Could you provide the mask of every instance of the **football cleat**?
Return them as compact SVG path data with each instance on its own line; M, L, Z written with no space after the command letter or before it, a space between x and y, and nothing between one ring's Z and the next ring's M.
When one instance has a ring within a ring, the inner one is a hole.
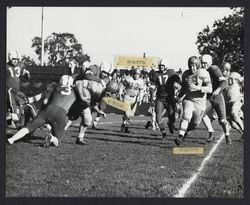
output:
M45 139L45 143L43 145L44 148L50 148L48 147L53 146L58 147L59 143L58 139L56 137L52 137L50 134L46 136Z
M162 132L162 139L166 138L167 134L164 132Z
M226 140L226 144L229 145L232 143L231 140L230 136L228 135L225 136Z
M169 129L169 131L172 135L174 132L174 124L168 123L167 122Z
M94 123L91 128L95 130L99 130L99 129Z
M130 133L129 129L127 128L129 127L125 127L124 133L125 132L126 133Z
M214 137L213 132L209 132L209 136L206 141L209 142L213 142L214 141Z
M145 129L148 129L151 125L151 121L147 121L146 126L145 124Z
M181 143L184 137L185 136L179 135L179 137L177 137L174 141L177 146L179 146Z
M83 139L77 138L77 139L75 143L79 145L87 145L87 142Z
M125 132L125 124L122 124L121 127L121 132Z

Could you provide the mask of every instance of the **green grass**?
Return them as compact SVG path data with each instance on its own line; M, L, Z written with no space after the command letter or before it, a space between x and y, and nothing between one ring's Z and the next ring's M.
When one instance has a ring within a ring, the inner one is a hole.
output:
M87 146L82 146L74 144L78 131L77 127L72 126L63 139L60 148L52 147L48 149L37 146L43 142L41 131L35 132L33 137L27 142L23 141L18 142L13 145L6 145L6 196L9 197L17 196L22 197L173 197L185 181L190 178L200 165L205 156L215 143L205 144L207 133L203 127L191 134L185 142L183 146L204 146L205 150L205 155L172 155L172 149L174 136L168 136L168 141L166 145L161 145L161 136L159 131L145 130L144 127L145 123L141 122L132 124L130 129L133 133L129 134L120 133L120 124L118 123L103 125L98 125L104 129L99 131L88 129L86 136ZM223 141L213 156L211 161L207 164L196 181L190 188L186 197L234 197L238 198L243 197L243 143L237 141L240 137L237 133L231 132L234 139L233 144L229 147ZM110 115L101 121L121 122L121 116L115 115ZM221 134L219 126L214 122L217 136ZM149 118L147 117L135 117L140 120Z

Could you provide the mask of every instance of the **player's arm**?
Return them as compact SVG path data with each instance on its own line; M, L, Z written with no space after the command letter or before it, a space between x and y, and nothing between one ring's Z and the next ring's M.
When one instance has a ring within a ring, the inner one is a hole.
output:
M208 72L204 70L205 72L204 71L204 76L202 78L203 81L201 85L200 91L203 93L211 93L212 91L212 84L210 76Z
M22 76L26 76L26 74L29 80L31 78L30 73L26 68L26 67L22 62Z
M75 84L75 88L76 92L82 101L85 102L90 103L90 99L91 101L89 91L87 90L83 84L83 81L76 81Z
M177 97L177 101L181 101L181 99L183 99L187 92L188 86L185 80L186 74L184 71L184 75L183 73L181 84L180 83L181 87L179 93Z
M98 105L96 104L94 105L92 106L94 107L92 107L94 111L95 111L103 117L106 118L106 113L104 111L100 110Z
M86 72L77 76L75 81L81 80L85 80L94 81L100 83L104 86L106 85L105 81L98 76L94 75L92 71L88 70Z
M217 78L219 80L220 84L216 90L214 90L212 94L215 95L219 94L221 91L222 90L227 86L226 78L223 75L221 71L218 66L213 65L212 68L211 66L212 71Z
M54 83L50 85L46 90L44 96L43 105L47 105L50 98L52 94L56 87L56 84Z

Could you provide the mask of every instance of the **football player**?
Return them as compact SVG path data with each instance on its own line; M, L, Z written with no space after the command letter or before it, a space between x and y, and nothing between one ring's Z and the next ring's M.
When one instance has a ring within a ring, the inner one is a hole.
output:
M106 63L102 63L100 67L96 65L91 65L82 73L77 76L76 75L75 81L86 80L94 81L102 84L103 87L105 87L107 82L104 79L109 75L108 71L109 71L108 69L113 67L108 67L112 64L104 62ZM79 115L80 117L81 110L81 108L79 112L74 106L70 109L70 111L68 115L68 121L66 125L65 130L67 130L74 120L78 119ZM97 129L96 125L97 124L99 120L99 115L97 115L97 117L96 124L95 124L93 124L92 128ZM105 65L105 66L101 66L103 65ZM81 101L80 99L79 103ZM105 69L106 67L106 71ZM110 72L112 72L111 70ZM95 123L95 120L94 121Z
M192 130L196 129L199 125L201 121L206 108L206 97L207 93L212 93L212 86L210 76L208 72L204 69L201 69L201 65L199 57L195 56L191 56L188 60L188 67L189 69L184 72L182 76L182 86L179 94L176 101L180 101L180 99L184 98L182 103L183 105L183 113L180 125L179 132L179 136L175 140L175 145L179 146L187 133Z
M12 118L13 122L18 122L19 120L18 116L19 112L17 108L16 94L19 92L20 88L20 77L23 76L27 76L30 80L30 73L29 71L25 69L25 65L20 60L19 52L15 50L14 51L10 51L8 54L8 58L9 60L7 64L6 65L6 79L7 99L7 111L11 113Z
M43 125L47 123L52 127L51 134L47 136L47 140L43 147L47 147L51 144L57 147L59 143L58 139L62 138L64 134L64 129L66 122L66 115L69 109L75 100L75 94L72 88L73 84L73 78L68 75L63 75L60 79L60 83L54 85L51 89L46 91L46 96L43 101L44 107L40 111L36 117L32 120L30 124L18 131L15 135L8 139L9 144L13 144L16 141L22 138L26 135L32 132Z
M166 59L160 59L158 63L159 70L160 71L154 74L153 81L155 82L157 91L156 92L156 100L155 105L156 117L156 121L159 126L160 130L162 134L162 138L163 140L166 136L166 128L168 124L170 134L173 134L174 130L176 104L174 100L175 90L175 83L181 84L181 80L179 76L177 75L173 69L168 69L168 63ZM168 118L168 123L167 123L163 120L163 116L166 111Z
M202 56L202 65L204 69L205 69L209 72L212 84L212 89L213 87L212 93L207 96L208 97L207 106L205 113L209 112L212 108L213 109L217 112L219 122L223 129L225 135L226 143L227 144L231 144L231 140L229 134L229 128L228 123L226 117L226 113L225 102L224 97L222 93L223 89L225 88L227 84L226 80L218 66L214 65L212 65L212 58L210 55L206 54ZM211 141L214 138L211 132L207 140L207 141ZM212 126L211 125L211 121L207 121L209 124L205 125L208 127ZM204 123L206 124L205 120Z
M132 71L132 76L127 76L122 82L119 93L120 93L120 100L124 101L130 105L130 107L128 111L124 113L123 117L123 121L121 127L121 132L130 133L128 126L134 115L138 104L140 105L142 103L144 92L143 93L144 86L144 82L142 78L141 77L141 70L138 68L134 68Z
M241 95L241 89L244 79L239 73L235 72L231 72L231 67L230 63L226 62L223 65L222 69L222 73L225 78L226 76L227 84L227 85L223 91L224 99L225 97L226 107L226 111L230 125L239 132L243 137L244 127L243 123L239 115L242 106Z
M83 79L82 80L78 79L75 81L76 99L76 100L72 106L72 113L79 113L82 119L79 130L79 134L76 141L76 144L82 145L86 145L87 144L84 139L85 133L89 125L90 126L92 122L92 118L91 107L96 112L98 116L106 117L106 115L100 107L99 104L105 91L106 85L109 81L109 75L113 72L113 67L109 64L106 68L106 64L102 66L101 67L101 75L102 81L106 83L106 84L99 82L93 80ZM71 115L69 112L69 119Z

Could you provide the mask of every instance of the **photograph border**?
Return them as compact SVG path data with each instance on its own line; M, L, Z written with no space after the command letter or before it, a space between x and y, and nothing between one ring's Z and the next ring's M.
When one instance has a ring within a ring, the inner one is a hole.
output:
M164 204L168 203L173 204L212 204L249 204L249 192L250 194L249 185L249 176L250 170L249 165L250 161L249 156L249 143L250 141L248 137L249 129L247 125L244 134L245 138L244 145L244 199L224 198L213 199L207 198L186 198L182 199L170 198L62 198L24 197L5 197L5 186L6 182L5 177L6 149L5 128L5 108L6 104L5 100L1 100L0 121L1 132L0 145L0 177L1 189L0 187L1 204L7 204L12 205L16 204L20 205L25 204L45 204L62 205L71 203L72 205L83 204L99 204L103 205L108 204L108 205L117 203L128 204ZM5 77L6 53L6 24L7 26L6 9L7 6L55 6L100 7L245 7L244 39L244 64L245 62L244 71L244 78L249 80L249 72L248 67L250 70L249 57L249 19L249 2L241 0L205 0L201 1L175 0L167 1L158 0L136 1L126 0L128 1L118 1L112 0L102 1L98 0L90 1L71 0L51 1L48 0L44 1L38 0L34 1L22 0L2 0L0 3L0 19L1 39L0 41L1 65L3 73L0 77L1 83L6 81ZM248 105L249 99L249 86L247 82L244 87L245 91L244 95L245 101L244 110L245 124L246 126L249 118L248 110L250 110ZM5 99L5 82L0 85L1 99Z

